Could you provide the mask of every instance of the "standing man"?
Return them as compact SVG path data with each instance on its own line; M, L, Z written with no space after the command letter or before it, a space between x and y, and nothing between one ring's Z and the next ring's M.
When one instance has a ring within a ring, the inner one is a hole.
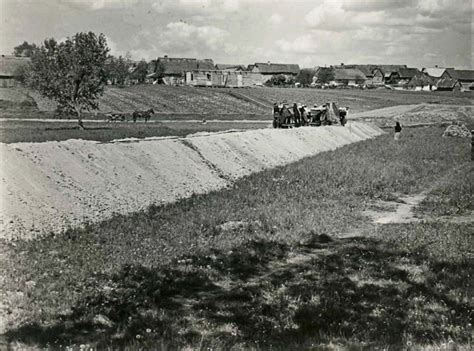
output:
M300 114L296 101L293 106L293 114L295 122L295 126L298 127L299 127L301 123Z
M394 139L397 140L399 140L401 136L401 132L402 128L399 122L396 122L395 129Z

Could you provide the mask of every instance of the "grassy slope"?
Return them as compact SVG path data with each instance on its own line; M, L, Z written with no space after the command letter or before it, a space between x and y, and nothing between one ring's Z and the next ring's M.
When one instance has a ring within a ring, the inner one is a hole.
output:
M422 202L417 211L422 214L426 214L434 216L464 215L473 213L474 209L474 169L470 164L463 167L454 169L449 173L450 181L440 184L434 188Z
M31 242L16 242L9 272L12 279L8 288L26 291L28 297L22 317L31 323L9 333L8 338L39 344L52 343L64 344L91 342L105 345L222 346L304 346L332 342L357 344L359 339L369 342L368 346L407 343L441 343L450 338L467 345L471 342L468 322L472 324L472 288L468 283L474 273L470 251L473 244L472 225L433 223L414 225L404 223L373 228L361 214L374 200L393 198L393 192L416 193L445 178L450 183L450 169L469 166L469 145L465 140L440 138L443 129L433 127L407 130L401 143L395 143L389 135L303 160L294 164L250 176L237 182L231 189L189 199L128 216L118 215L108 221ZM247 221L233 229L223 229L219 224L241 220ZM359 233L362 237L336 238Z

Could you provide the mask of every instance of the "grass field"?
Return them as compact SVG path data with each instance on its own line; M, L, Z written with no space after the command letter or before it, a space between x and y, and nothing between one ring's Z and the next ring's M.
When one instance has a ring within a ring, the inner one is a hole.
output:
M131 215L117 215L108 221L28 242L2 243L10 257L3 289L11 292L11 313L21 325L5 334L6 342L53 347L86 344L102 347L131 347L192 348L323 349L329 345L344 345L359 349L393 347L458 345L467 349L472 348L473 290L473 224L433 220L431 214L442 212L451 216L474 210L472 191L473 181L469 139L441 138L442 127L407 129L400 143L394 142L389 134L286 166L252 175L236 182L233 188L191 198ZM368 209L376 209L380 200L397 200L400 194L417 194L427 189L433 189L417 211L430 217L427 222L374 225L362 212ZM440 206L437 201L440 193L450 200Z
M472 105L472 92L436 92L432 93L408 91L378 90L356 90L352 89L336 90L277 88L218 89L149 85L141 85L125 88L107 87L103 96L100 100L100 111L99 115L87 114L87 118L104 118L103 113L112 111L117 112L130 113L135 110L152 108L159 114L154 117L159 119L162 114L189 115L237 116L242 115L255 116L270 115L273 103L283 101L304 103L309 106L335 100L339 106L349 106L352 112L358 112L399 105L427 103L438 104ZM50 118L51 114L44 113L34 117L25 106L18 106L22 102L28 106L35 101L40 110L45 112L54 110L54 105L42 98L36 93L23 89L16 89L0 89L0 99L5 106L0 106L3 117L37 118L46 117ZM17 108L12 108L12 103L16 104Z
M152 123L111 123L103 122L85 123L86 129L82 130L74 123L52 122L7 120L0 123L0 142L7 143L57 141L72 139L76 139L91 140L105 142L116 139L129 138L138 138L172 136L182 137L197 132L214 132L232 129L252 129L269 127L264 123L240 122L238 121L225 123L213 122L200 123L183 121L168 123L164 122Z

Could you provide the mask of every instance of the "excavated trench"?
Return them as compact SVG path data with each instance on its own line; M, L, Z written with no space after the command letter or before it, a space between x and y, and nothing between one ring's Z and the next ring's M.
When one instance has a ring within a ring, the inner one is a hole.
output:
M287 164L326 151L381 135L384 131L372 125L353 121L345 127L335 126L317 128L309 127L285 130L263 129L215 133L200 133L181 138L153 138L138 140L129 139L105 143L80 140L71 140L56 142L0 144L1 167L0 172L0 238L33 238L48 232L56 232L88 222L100 221L109 218L115 213L129 213L142 210L152 204L161 204L223 188L239 178L265 169Z

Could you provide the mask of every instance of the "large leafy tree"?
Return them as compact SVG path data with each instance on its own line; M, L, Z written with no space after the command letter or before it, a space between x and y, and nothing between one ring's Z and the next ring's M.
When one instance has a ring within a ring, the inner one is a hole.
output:
M137 79L139 83L144 83L148 72L148 65L146 61L145 60L141 60L137 65L132 74L132 78Z
M108 50L109 52L104 34L97 35L92 32L78 33L62 42L58 43L53 39L45 40L44 44L32 55L32 69L29 79L30 84L43 95L56 101L60 110L77 115L79 126L83 128L81 116L83 110L98 109L98 99L103 93L106 80L106 71L105 66Z
M300 83L303 86L308 86L313 82L313 78L315 74L315 70L313 69L307 68L303 68L305 69L301 69L297 77L296 78L296 82Z
M110 56L107 61L106 69L107 71L107 76L112 82L112 84L116 84L123 85L130 74L129 70L131 66L130 58L127 56L124 57L120 56L117 58L113 56Z
M38 49L39 48L35 45L37 44L31 43L31 44L26 41L23 42L23 43L15 47L14 48L13 55L19 57L32 57L34 54Z
M335 78L334 70L331 68L320 68L317 74L317 80L322 83L328 83L334 80Z

